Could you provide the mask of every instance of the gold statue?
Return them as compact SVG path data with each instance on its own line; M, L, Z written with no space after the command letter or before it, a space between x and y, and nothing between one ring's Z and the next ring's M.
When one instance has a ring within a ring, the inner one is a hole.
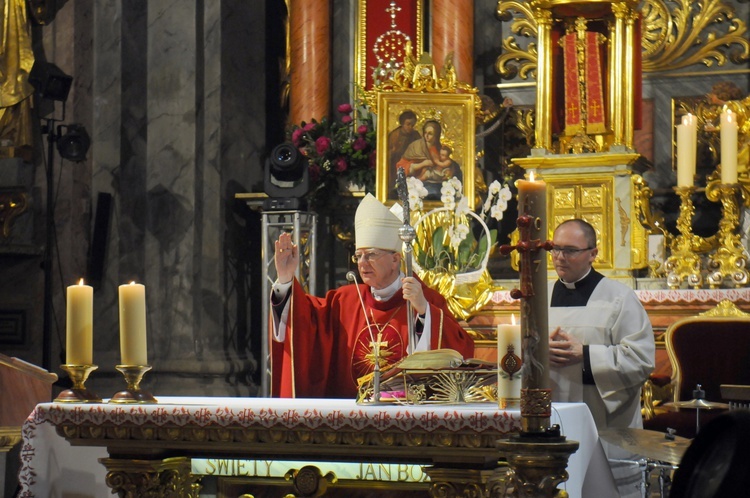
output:
M33 89L28 80L34 62L28 18L26 0L5 0L2 28L2 40L0 63L0 148L31 148L33 144L31 116L31 99Z

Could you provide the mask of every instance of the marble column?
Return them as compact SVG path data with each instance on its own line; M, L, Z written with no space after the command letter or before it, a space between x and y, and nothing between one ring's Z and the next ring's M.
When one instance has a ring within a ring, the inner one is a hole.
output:
M319 119L328 115L330 107L330 68L331 64L330 55L330 0L290 0L290 55L291 59L290 116L290 123L298 123L304 120Z
M458 81L473 84L474 14L474 2L456 2L452 0L433 0L432 7L432 42L431 55L437 67L442 67L446 56L453 52L453 62L457 72Z

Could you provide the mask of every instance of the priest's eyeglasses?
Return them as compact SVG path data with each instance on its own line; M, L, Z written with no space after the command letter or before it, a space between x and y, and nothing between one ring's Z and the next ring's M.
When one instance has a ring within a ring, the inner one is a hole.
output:
M362 261L368 264L378 259L387 254L393 254L393 252L374 250L368 250L370 251L355 252L352 258L352 263L358 263Z
M567 258L576 256L582 252L594 249L594 247L580 248L573 248L565 247L553 246L550 251L553 256Z

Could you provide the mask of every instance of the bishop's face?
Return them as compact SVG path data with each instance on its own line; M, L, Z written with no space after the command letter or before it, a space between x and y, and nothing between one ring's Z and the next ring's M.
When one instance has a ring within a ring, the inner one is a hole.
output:
M355 260L356 258L359 273L364 283L376 289L382 289L393 283L400 273L400 265L401 257L400 253L380 249L368 248L360 248L355 253Z

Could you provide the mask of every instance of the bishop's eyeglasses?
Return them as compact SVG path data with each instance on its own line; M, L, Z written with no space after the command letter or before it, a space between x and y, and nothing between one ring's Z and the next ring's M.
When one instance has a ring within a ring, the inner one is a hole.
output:
M369 250L367 251L357 252L356 251L352 257L352 262L355 263L362 261L368 264L378 259L387 254L395 254L391 251Z

